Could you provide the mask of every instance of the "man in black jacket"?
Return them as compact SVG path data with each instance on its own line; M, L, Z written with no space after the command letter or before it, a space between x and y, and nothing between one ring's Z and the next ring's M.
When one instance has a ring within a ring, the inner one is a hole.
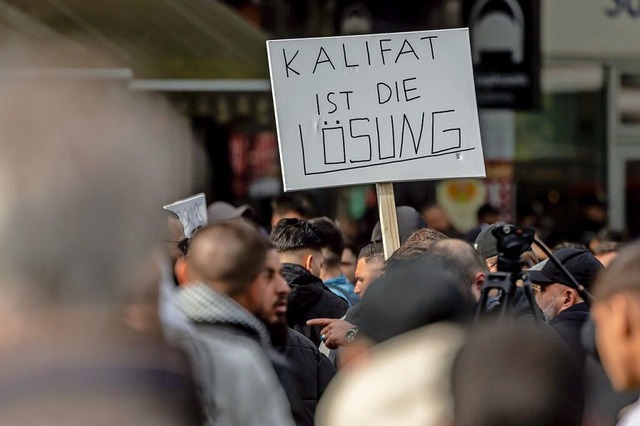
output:
M589 318L589 308L574 288L570 286L568 278L563 275L553 262L546 260L541 269L529 271L528 275L536 292L536 300L550 326L554 329L580 358L584 358L584 351L581 341L582 327ZM577 281L588 289L595 278L596 273L604 267L589 251L570 248L557 250L555 255L558 259Z
M601 364L593 352L583 344L584 329L590 321L590 309L574 288L569 285L569 281L551 261L546 262L539 270L529 271L529 277L536 290L536 300L549 324L569 346L584 371L586 388L585 401L585 415L591 422L601 424L613 424L620 409L633 401L634 395L615 392L606 378ZM555 256L580 284L590 291L597 274L605 269L603 265L587 250L564 248L555 252Z
M283 264L282 275L291 287L291 292L288 297L287 318L288 325L311 340L318 347L321 341L320 327L311 327L306 324L307 320L315 318L341 318L346 312L348 305L346 301L333 293L324 285L319 277L322 260L322 250L323 242L314 226L306 221L299 219L289 219L283 219L273 228L270 239L272 244L280 254Z
M288 364L289 374L293 381L292 385L296 392L293 396L292 407L295 407L294 418L297 426L314 425L315 412L318 403L329 383L335 375L336 370L329 358L320 352L314 343L300 333L288 327L285 320L266 323L273 347L282 355Z

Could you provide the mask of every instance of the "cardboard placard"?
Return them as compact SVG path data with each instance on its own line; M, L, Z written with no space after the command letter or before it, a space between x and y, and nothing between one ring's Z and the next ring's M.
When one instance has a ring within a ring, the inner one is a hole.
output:
M193 232L200 227L204 226L208 223L206 197L204 193L200 193L193 196L175 202L162 207L165 209L171 211L177 214L182 224L183 224L185 237L191 237Z
M267 45L285 191L372 183L464 177L484 177L485 173L474 87L468 29L449 30L267 41Z

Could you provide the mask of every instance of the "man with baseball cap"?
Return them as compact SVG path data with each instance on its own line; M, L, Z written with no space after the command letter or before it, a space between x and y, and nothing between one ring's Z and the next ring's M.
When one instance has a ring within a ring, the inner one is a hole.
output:
M540 263L529 272L529 277L536 289L536 301L542 310L550 325L568 345L575 355L585 374L585 423L613 424L620 409L633 401L634 395L619 393L612 389L594 349L587 339L583 342L583 330L588 327L590 316L589 308L574 288L570 286L569 279L549 260ZM554 253L560 262L571 273L578 283L583 285L587 290L591 290L593 283L604 267L587 249L563 248Z
M569 280L553 262L546 260L535 266L528 274L534 288L536 300L550 326L555 329L572 349L582 352L581 333L583 325L589 318L589 307L571 285ZM588 290L593 282L598 271L603 269L603 265L587 250L571 248L557 250L555 255L560 262L576 280Z

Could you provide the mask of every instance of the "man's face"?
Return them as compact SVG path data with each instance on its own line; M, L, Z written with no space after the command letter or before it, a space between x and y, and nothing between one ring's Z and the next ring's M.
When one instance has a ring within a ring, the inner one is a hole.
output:
M437 206L432 206L424 211L423 215L430 228L434 229L441 232L446 232L450 230L451 224L443 209Z
M486 264L489 271L490 272L495 273L493 272L498 272L498 265L497 267L498 261L498 257L497 255L485 259Z
M360 258L357 262L355 274L356 278L356 282L354 292L362 297L369 285L378 278L384 274L384 262L380 260L374 260L367 262L365 258Z
M279 254L274 248L268 251L264 269L258 277L251 291L254 302L256 306L256 312L253 313L268 323L273 323L283 320L286 314L287 308L287 297L290 292L290 287L282 276L281 271L282 268Z
M355 283L355 272L356 264L357 260L355 254L348 247L343 250L341 261L341 271L351 283Z
M547 321L549 321L557 316L561 312L564 302L563 294L565 287L564 285L557 283L540 285L535 295L536 301L543 313Z

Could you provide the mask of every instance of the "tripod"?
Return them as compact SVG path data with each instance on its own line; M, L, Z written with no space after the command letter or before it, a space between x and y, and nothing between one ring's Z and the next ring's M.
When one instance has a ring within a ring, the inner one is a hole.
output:
M498 272L489 274L482 291L476 314L476 321L484 313L494 310L488 303L499 304L498 312L500 322L506 317L507 312L512 312L520 289L537 324L543 321L534 298L531 283L526 273L521 272L523 264L521 258L522 253L531 249L531 245L535 242L549 257L549 261L553 262L570 283L570 287L575 289L587 305L591 305L593 298L583 285L578 283L575 279L543 243L535 238L535 232L533 228L521 228L508 224L498 226L491 231L497 241L498 255ZM492 291L497 291L497 296L490 296ZM522 286L517 285L518 281L522 281Z
M502 322L507 316L507 314L513 311L518 296L517 291L521 288L530 311L536 323L543 322L533 295L532 287L527 275L521 271L522 264L518 256L518 260L509 259L499 256L498 261L498 270L503 272L492 273L488 275L487 280L484 284L476 313L476 322L481 314L497 310L498 320ZM497 291L497 296L490 296L493 291ZM518 281L522 281L522 286L518 287Z

